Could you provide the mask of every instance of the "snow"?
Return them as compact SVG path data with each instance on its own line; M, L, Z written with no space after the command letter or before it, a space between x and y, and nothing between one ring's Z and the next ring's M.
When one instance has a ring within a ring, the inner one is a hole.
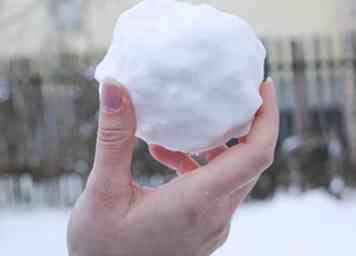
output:
M174 151L181 151L191 153L200 153L223 145L232 138L238 138L247 135L253 119L262 102L258 89L264 77L264 64L266 50L251 26L239 17L231 15L205 4L197 5L175 0L145 0L123 13L118 19L114 32L112 43L103 60L97 67L95 77L102 84L108 80L119 82L127 87L134 104L137 118L137 135L149 144L157 144Z
M230 236L225 246L215 253L214 256L233 256L237 255L256 256L266 255L281 256L313 256L320 255L324 256L347 255L353 255L356 235L356 192L344 201L338 201L319 191L314 191L303 195L279 194L273 201L247 204L242 207L233 221ZM2 209L0 213L0 255L20 256L25 255L42 255L61 256L66 255L66 225L70 210L60 209L17 209Z
M355 239L356 239L356 202L355 198L349 200L345 202L339 202L320 192L314 192L298 198L293 196L279 195L273 202L248 205L242 208L238 217L234 221L232 227L232 233L225 246L213 256L251 255L295 256L316 256L353 255Z
M5 210L0 213L0 255L4 256L41 255L62 256L66 255L66 225L68 218L69 210L40 209L42 210L36 209L29 210L17 209L15 210Z

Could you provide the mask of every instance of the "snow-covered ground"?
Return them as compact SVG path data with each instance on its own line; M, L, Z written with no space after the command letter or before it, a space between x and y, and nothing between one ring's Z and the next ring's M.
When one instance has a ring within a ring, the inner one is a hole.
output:
M215 256L235 256L239 255L248 256L315 256L356 255L356 194L341 203L318 191L299 196L284 194L279 194L273 201L269 202L247 204L240 209L232 224L231 234L225 246L213 255ZM66 255L65 234L69 210L37 209L28 210L20 209L13 210L0 209L0 256L41 255L62 256Z

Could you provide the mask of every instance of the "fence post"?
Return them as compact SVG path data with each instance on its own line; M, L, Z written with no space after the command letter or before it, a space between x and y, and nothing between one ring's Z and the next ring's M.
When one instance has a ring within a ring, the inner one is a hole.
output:
M293 83L295 88L296 102L296 110L295 123L296 121L297 134L301 136L305 135L308 127L307 99L306 94L306 65L304 52L303 45L301 41L294 40L291 42L292 56L292 67L294 79Z
M40 76L34 72L30 59L24 58L21 58L12 60L9 65L8 78L11 89L11 97L14 113L9 121L11 124L12 128L10 132L11 143L13 148L11 154L15 164L15 171L23 172L26 168L31 167L35 169L39 169L42 154L41 131L43 128L43 111L41 87L42 83Z
M347 71L345 91L345 114L347 126L347 135L349 144L351 161L354 168L356 168L356 31L351 34L350 38L349 53L346 57L347 59Z

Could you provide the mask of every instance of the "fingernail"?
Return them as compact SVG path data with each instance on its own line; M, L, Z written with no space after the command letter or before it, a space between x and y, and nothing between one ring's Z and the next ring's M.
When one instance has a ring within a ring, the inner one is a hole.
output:
M111 83L105 83L101 86L103 86L102 91L102 102L103 110L106 112L115 112L119 111L122 104L121 91L119 87L118 86Z
M268 77L265 82L265 83L269 85L273 85L274 83L273 79L271 78L273 77Z

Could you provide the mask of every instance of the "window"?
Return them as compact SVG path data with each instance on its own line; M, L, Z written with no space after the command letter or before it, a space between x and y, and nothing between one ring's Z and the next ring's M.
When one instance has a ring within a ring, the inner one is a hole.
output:
M82 18L81 12L83 0L49 0L48 3L50 20L52 24L54 29L58 31L79 30L81 27Z

